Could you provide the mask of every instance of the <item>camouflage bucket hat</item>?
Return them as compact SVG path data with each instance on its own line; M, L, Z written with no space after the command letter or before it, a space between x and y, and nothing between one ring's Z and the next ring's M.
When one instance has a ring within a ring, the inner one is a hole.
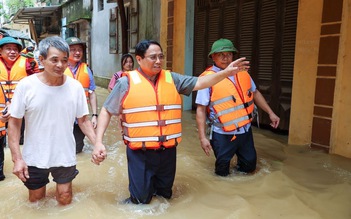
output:
M237 53L237 49L235 48L233 44L230 40L221 38L213 43L210 53L208 55L209 58L211 58L211 56L213 53L226 52L230 52Z

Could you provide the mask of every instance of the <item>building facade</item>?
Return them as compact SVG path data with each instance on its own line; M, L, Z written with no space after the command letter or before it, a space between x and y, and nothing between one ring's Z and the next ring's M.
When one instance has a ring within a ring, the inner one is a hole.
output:
M349 69L351 63L350 56L350 8L351 0L246 0L198 0L194 1L184 0L177 0L149 1L138 1L138 40L146 38L160 40L167 58L164 67L186 75L199 75L205 67L211 64L207 56L211 44L217 39L223 37L231 39L238 48L240 56L244 56L251 60L251 69L250 73L261 91L274 111L283 119L279 129L288 132L290 145L306 145L316 148L320 148L329 152L351 158L351 132L349 128L351 120L351 116L347 112L351 105L351 98L347 96L351 88L348 84L350 78ZM108 33L99 29L95 32L94 28L104 25L108 28L109 12L99 12L98 16L93 16L93 31L96 36L91 38L99 39L104 46L100 46L96 43L96 53L108 55ZM119 55L114 55L116 65L97 73L96 77L109 78L113 72L118 70ZM193 98L184 97L183 101L185 110L194 108L193 103ZM104 69L105 64L98 57L98 66L94 65L95 69ZM268 125L268 118L261 112L263 125ZM104 16L105 22L97 21Z
M143 39L154 39L160 42L166 56L164 68L187 75L199 75L211 62L207 55L213 42L222 37L232 40L239 51L238 56L247 57L251 62L250 74L271 107L281 118L279 130L289 135L288 140L290 145L304 145L325 150L329 153L351 158L351 117L348 113L351 103L350 93L351 45L351 0L124 0L124 11L126 15L126 22L123 28L127 30L127 36L121 37L122 29L120 17L121 10L118 6L117 0L71 0L62 5L62 24L61 35L76 35L89 43L87 60L93 70L97 85L106 87L113 73L121 69L120 60L122 53L122 41L127 40L127 51L133 55L136 43ZM183 110L195 109L194 101L195 93L189 97L183 97ZM70 19L80 10L90 6L91 18ZM270 122L266 114L260 113L261 126L268 126ZM73 10L73 4L79 4L81 8ZM62 31L68 27L73 31Z

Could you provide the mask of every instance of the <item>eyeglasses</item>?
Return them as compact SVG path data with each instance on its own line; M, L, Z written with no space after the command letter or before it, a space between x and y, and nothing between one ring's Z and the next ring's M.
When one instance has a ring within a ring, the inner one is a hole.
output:
M156 55L144 56L147 58L151 60L152 61L157 61L157 57L160 61L163 61L165 57L163 54L158 54L160 55Z
M216 53L216 54L220 59L231 58L233 57L233 53L229 52L231 53L224 53L220 52L222 53Z

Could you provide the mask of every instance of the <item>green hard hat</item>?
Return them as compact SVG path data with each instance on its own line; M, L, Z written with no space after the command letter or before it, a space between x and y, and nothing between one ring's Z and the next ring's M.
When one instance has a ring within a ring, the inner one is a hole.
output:
M87 44L79 39L80 38L74 37L70 37L66 39L66 41L69 46L72 45L79 45L79 44L84 46Z
M211 58L211 56L213 53L226 52L231 52L236 53L237 51L237 49L236 49L231 41L227 39L221 38L213 43L210 53L208 55L209 58Z
M0 42L0 47L4 46L2 45L11 44L16 44L18 47L20 52L22 49L22 44L12 37L5 37L1 39Z

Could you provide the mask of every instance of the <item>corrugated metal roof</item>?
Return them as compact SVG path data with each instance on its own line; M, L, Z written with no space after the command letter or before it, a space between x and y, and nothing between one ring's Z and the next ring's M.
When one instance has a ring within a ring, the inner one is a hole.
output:
M26 34L20 31L16 30L5 29L1 28L0 31L2 33L6 33L10 36L17 39L26 39L30 40L31 38L27 35L29 34Z
M43 18L54 16L54 12L55 12L62 6L48 6L44 7L31 7L19 9L12 19L11 19L14 23L27 24L28 24L30 19Z

